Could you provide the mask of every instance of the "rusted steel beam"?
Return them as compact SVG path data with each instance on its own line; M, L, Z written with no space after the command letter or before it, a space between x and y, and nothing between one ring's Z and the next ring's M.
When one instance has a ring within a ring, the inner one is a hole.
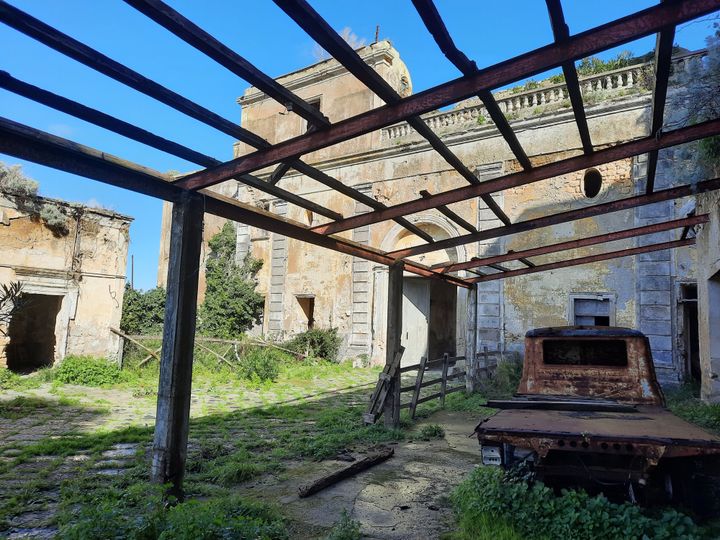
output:
M256 148L266 149L271 147L270 143L261 137L210 111L132 70L22 11L0 0L0 20L19 31L81 63L163 103L185 114ZM326 185L331 178L317 169L305 164L299 160L292 160L291 166L306 175ZM426 241L431 242L433 238L402 218L397 222ZM366 202L361 193L343 185L343 193L355 200ZM339 191L340 182L335 181L330 187ZM378 209L386 207L373 200L378 206L372 208ZM232 175L226 179L241 177L243 175Z
M671 26L658 33L656 42L654 67L655 71L655 85L653 95L650 135L659 138L662 134L662 130L667 92L671 67L673 45L675 34L675 27ZM658 151L654 150L648 153L646 189L646 193L652 193L654 189L658 157Z
M478 186L466 186L433 195L425 199L421 198L391 206L386 209L350 217L334 223L315 227L314 230L325 234L343 231L426 210L476 197L483 193L496 192L528 184L645 153L651 150L664 148L720 134L720 118L666 132L660 140L650 136L596 151L591 154L577 156L536 167L529 171L522 171L484 182Z
M401 101L401 96L370 66L347 43L305 0L295 0L291 2L275 0L276 4L289 16L309 35L350 72L387 104L395 104ZM479 181L469 168L453 153L419 116L411 116L406 120L461 176L471 184L479 184ZM505 224L511 223L504 212L490 196L482 198L493 213Z
M436 209L450 220L461 227L472 233L477 232L477 228L450 209L446 206L442 205ZM431 195L428 190L422 190L418 193L424 198L430 197Z
M0 20L15 29L73 59L169 106L224 133L255 147L268 146L264 139L228 120L130 69L114 60L3 1L0 1Z
M573 61L566 61L561 65L579 133L583 149L586 154L592 152L593 148L586 117L576 68ZM565 41L569 38L569 28L565 21L562 5L560 0L546 0L546 3L552 26L554 38L556 43L561 43Z
M330 128L310 134L306 134L277 144L271 148L251 153L214 168L185 178L182 186L190 189L196 189L217 183L240 173L249 172L347 140L459 101L472 96L483 90L489 90L537 74L566 62L582 58L603 50L614 47L659 31L667 26L676 25L720 9L720 0L686 0L658 5L576 35L561 43L554 43L484 69L471 76L465 76L400 100L396 103L383 106L334 124Z
M478 71L476 63L468 58L464 53L457 48L436 7L433 0L412 0L415 7L428 30L443 53L454 66L466 76L474 74ZM492 93L486 90L478 93L478 96L482 101L490 117L523 168L529 170L532 166L530 160L519 142L507 119L500 109Z
M465 235L441 240L431 245L419 245L391 252L387 254L399 259L465 244L476 241L491 239L549 226L597 216L647 205L655 203L720 189L720 177L700 182L694 186L690 184L668 189L657 191L649 195L644 194L588 207L572 210L515 223L509 226L499 227Z
M172 178L157 171L123 160L112 155L0 117L0 152L19 158L96 180L128 190L176 203L186 191L171 182ZM258 208L204 189L205 212L333 250L382 264L391 265L395 260L379 250L342 238L317 234L297 222L283 218ZM407 262L404 269L424 277L444 279L453 285L465 287L469 286L464 280L438 273L421 264Z
M253 85L283 106L299 115L310 123L319 127L326 127L331 124L326 117L317 109L264 73L244 58L175 10L160 0L126 0L124 1L187 43L208 56L235 74Z
M35 86L15 78L5 71L0 71L0 87L37 102L131 139L204 167L208 167L220 163L220 161L172 141L163 138L136 126L102 112ZM276 197L334 220L342 219L342 215L281 188L271 185L252 175L248 174L238 177L240 182Z
M698 224L708 222L709 218L707 214L668 221L635 228L552 244L535 248L510 252L500 255L481 258L474 258L469 261L445 265L435 265L431 268L437 271L445 273L467 270L486 265L516 260L522 257L532 257L611 242L674 229L682 227L691 227Z
M687 246L695 244L695 238L671 241L655 244L583 257L535 266L534 268L525 268L494 274L490 274L475 278L468 278L467 281L474 283L502 279L563 268L586 264L645 253Z

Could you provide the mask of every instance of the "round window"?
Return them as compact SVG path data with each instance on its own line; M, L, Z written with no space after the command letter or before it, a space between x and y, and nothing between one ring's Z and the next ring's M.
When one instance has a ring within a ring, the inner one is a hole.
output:
M590 169L585 172L583 182L583 190L586 197L593 198L599 194L602 186L602 175L597 169Z

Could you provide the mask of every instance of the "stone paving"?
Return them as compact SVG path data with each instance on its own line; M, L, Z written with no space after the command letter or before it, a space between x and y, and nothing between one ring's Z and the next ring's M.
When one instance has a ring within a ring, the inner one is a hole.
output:
M80 450L63 457L39 455L7 468L30 445L71 435L92 434L154 425L155 396L136 397L128 390L64 386L57 388L46 385L34 390L2 393L3 402L20 396L37 399L41 406L0 415L0 507L14 504L15 510L4 524L0 518L0 538L53 538L57 531L56 521L62 481L77 474L94 475L101 481L103 477L122 475L124 471L137 464L138 455L147 456L149 444L119 443L99 454ZM364 532L371 538L433 538L448 527L451 512L445 496L478 461L477 446L464 442L476 419L442 417L447 437L438 441L410 442L397 445L396 456L367 474L356 477L309 499L297 499L297 486L342 463L333 461L290 463L282 475L269 475L258 482L244 487L270 501L280 503L290 518L302 523L303 537L313 538L313 532L330 527L343 507L362 524ZM294 388L288 385L273 385L266 389L226 388L199 388L193 392L191 416L197 419L212 414L304 401L339 397L353 405L373 388L376 373L364 373L359 379L356 375L321 380L321 388ZM233 436L242 436L242 430L256 429L243 424ZM199 444L191 438L190 451L197 450Z

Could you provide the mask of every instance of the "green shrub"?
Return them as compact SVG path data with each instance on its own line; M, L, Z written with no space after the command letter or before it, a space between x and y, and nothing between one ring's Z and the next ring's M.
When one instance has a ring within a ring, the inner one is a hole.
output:
M248 347L240 357L238 368L240 376L245 379L263 381L275 381L279 375L281 364L290 358L281 351L268 347Z
M12 389L16 388L20 385L21 377L9 369L5 368L0 368L0 389Z
M493 529L497 527L505 531L504 537L510 538L515 537L531 540L543 540L561 538L570 540L633 539L655 539L659 540L682 539L686 540L703 538L705 531L699 527L687 516L672 509L661 510L655 517L646 514L638 507L628 503L620 504L611 503L603 496L592 497L583 491L563 490L561 495L556 496L551 489L540 483L530 485L521 481L511 481L504 479L502 470L495 468L477 467L452 495L452 501L465 537L470 538L469 529L485 522L485 530L472 532L478 537L499 537Z
M341 518L333 527L330 533L326 538L326 540L360 540L362 536L360 523L351 519L347 511L343 510Z
M133 289L126 284L123 300L122 314L120 327L123 332L133 335L146 334L159 334L163 332L166 295L165 289L159 287L145 291Z
M297 353L303 354L307 354L312 357L321 358L333 362L338 361L338 353L342 340L337 333L337 328L329 329L312 329L297 335L292 339L284 343L283 347Z
M440 425L436 424L428 424L421 427L420 432L420 437L424 439L439 439L444 437L445 433L443 429Z
M99 386L116 384L124 381L125 375L117 365L111 363L105 359L86 356L68 356L61 363L55 373L55 380L62 383L67 384L90 386Z

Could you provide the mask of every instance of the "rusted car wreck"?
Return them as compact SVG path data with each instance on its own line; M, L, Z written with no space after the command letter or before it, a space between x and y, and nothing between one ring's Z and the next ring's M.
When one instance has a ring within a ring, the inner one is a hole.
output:
M656 379L648 339L640 332L623 328L593 327L566 327L530 330L526 335L526 350L522 378L514 399L489 401L489 406L502 410L476 426L484 464L501 466L507 469L523 465L551 485L579 485L591 490L624 495L634 502L677 501L704 513L717 504L720 466L720 438L679 418L665 408L665 398Z

